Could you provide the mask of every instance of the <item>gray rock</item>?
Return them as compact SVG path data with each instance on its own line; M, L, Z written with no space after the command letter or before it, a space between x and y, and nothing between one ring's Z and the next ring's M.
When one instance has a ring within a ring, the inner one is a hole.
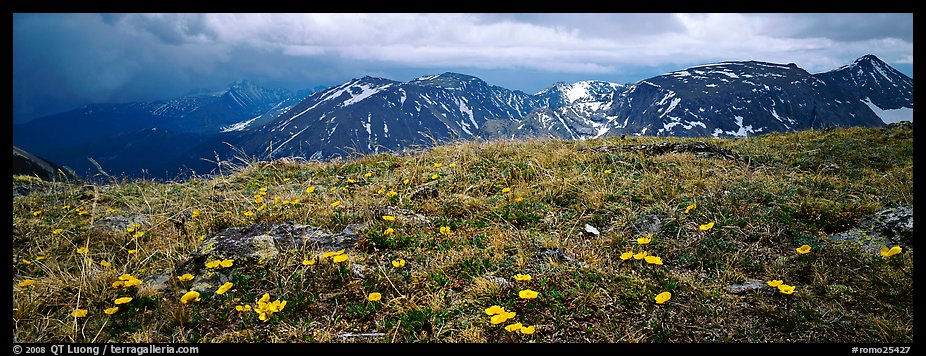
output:
M584 262L580 261L565 254L564 252L557 248L546 248L541 251L541 254L555 259L569 263L573 263L581 267L587 267L588 265Z
M139 214L127 214L129 215L113 216L107 217L97 220L92 223L92 228L94 229L107 230L113 232L124 232L129 227L134 224L138 224L143 225L148 223L151 219Z
M390 206L384 209L383 215L388 215L395 216L397 220L404 223L423 224L428 224L432 221L428 218L411 210Z
M761 280L748 278L743 282L738 284L726 286L725 289L728 293L735 294L743 294L755 291L760 290L768 287L767 283Z
M877 212L873 215L862 219L858 227L828 236L831 240L857 242L865 249L879 252L881 247L898 245L905 249L913 247L913 206L902 206L901 207L885 209Z
M661 232L661 221L658 216L651 214L641 216L641 217L635 220L633 226L636 231L637 235L657 234L657 233Z

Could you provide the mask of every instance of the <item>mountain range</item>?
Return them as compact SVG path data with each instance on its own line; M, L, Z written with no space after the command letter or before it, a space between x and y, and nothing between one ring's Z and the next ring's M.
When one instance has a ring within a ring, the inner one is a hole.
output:
M732 137L840 126L879 126L901 120L912 120L912 79L870 54L830 72L811 74L795 65L749 61L725 62L696 66L626 84L592 80L570 83L556 83L534 95L491 85L476 77L457 73L431 75L404 82L366 76L323 90L292 91L264 88L246 81L236 81L223 90L195 92L167 101L91 105L13 126L15 145L86 176L98 171L89 156L110 174L155 178L176 176L182 172L207 173L214 168L216 159L229 159L242 152L262 158L292 156L318 159L376 152L399 152L452 140L552 138L579 139L623 135Z

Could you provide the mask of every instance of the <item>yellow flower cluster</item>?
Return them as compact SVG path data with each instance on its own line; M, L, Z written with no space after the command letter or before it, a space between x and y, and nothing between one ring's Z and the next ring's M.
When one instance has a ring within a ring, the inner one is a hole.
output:
M507 311L502 307L498 305L494 305L484 310L486 314L491 316L490 322L493 324L500 324L514 317L516 313ZM505 330L509 332L519 332L523 334L533 334L535 330L534 326L524 326L520 323L514 323L506 326Z
M782 280L772 280L767 282L769 286L778 288L780 293L785 294L793 294L795 290L796 287L790 285L784 284Z
M394 268L401 268L405 266L406 265L406 261L403 259L398 259L396 260L392 260L391 262Z
M177 279L181 281L188 281L194 279L194 276L191 274L187 273L180 276L177 276Z
M204 266L209 269L226 268L234 266L233 265L233 260L229 259L224 259L226 260L216 260L208 262Z
M266 293L258 300L257 305L253 310L259 315L259 319L265 322L269 320L273 313L279 312L283 310L287 302L285 301L281 301L278 299L270 303L270 297L269 293Z
M673 296L670 292L666 291L661 293L654 297L657 304L663 304L667 301Z
M112 288L127 288L138 285L142 284L142 281L133 276L129 274L124 274L119 276L117 281L112 282Z
M441 226L439 230L441 235L442 234L445 235L449 235L451 231L450 227L448 226Z

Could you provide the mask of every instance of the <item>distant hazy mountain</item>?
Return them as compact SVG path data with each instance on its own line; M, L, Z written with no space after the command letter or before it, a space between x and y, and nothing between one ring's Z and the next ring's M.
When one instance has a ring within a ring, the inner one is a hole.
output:
M200 90L170 100L108 104L91 104L82 108L36 119L13 127L14 144L71 168L80 174L96 170L86 157L94 158L106 169L135 176L141 174L141 168L161 167L175 151L194 144L222 131L245 130L254 125L271 120L274 114L282 112L308 95L308 91L292 92L282 89L267 89L247 81L235 81L225 89L214 91Z

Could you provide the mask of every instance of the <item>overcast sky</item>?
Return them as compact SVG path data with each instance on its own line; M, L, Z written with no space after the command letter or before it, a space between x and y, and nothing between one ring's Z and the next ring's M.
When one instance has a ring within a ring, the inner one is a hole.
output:
M335 85L367 75L405 81L424 75L450 71L478 76L490 84L535 93L557 81L569 82L590 79L628 83L694 65L730 60L755 60L779 63L795 63L813 74L834 69L866 54L873 54L912 78L913 48L913 15L908 14L506 14L221 14L15 14L13 18L13 101L15 122L76 108L91 102L119 102L175 98L197 88L221 88L240 78L268 87L281 87L293 90Z

